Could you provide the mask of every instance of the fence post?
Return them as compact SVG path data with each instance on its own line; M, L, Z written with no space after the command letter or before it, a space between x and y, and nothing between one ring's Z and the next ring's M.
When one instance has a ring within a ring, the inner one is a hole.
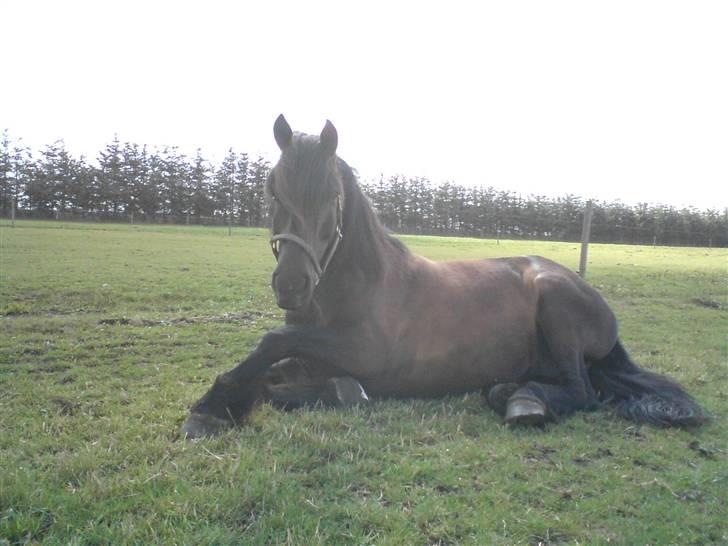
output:
M231 165L230 186L229 196L228 203L228 236L232 235L233 209L233 199L234 181L235 165L234 160Z
M580 264L578 273L583 278L585 278L587 266L588 244L589 246L593 208L593 204L591 200L589 200L586 205L584 212L583 221L581 244Z

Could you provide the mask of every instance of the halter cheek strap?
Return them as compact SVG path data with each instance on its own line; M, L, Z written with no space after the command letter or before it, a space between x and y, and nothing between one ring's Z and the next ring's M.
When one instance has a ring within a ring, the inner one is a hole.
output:
M301 238L293 234L284 233L273 236L270 240L271 246L276 260L280 251L280 246L279 241L288 241L297 244L305 253L308 257L315 270L317 277L320 278L323 273L323 268L319 263L313 248Z
M280 251L280 242L285 241L292 242L300 247L308 257L316 273L316 280L314 284L317 285L325 272L335 253L339 244L343 237L342 226L342 210L340 196L337 196L337 217L336 232L334 237L327 246L320 264L313 247L300 237L291 233L283 233L275 235L270 239L270 244L273 253L277 261Z

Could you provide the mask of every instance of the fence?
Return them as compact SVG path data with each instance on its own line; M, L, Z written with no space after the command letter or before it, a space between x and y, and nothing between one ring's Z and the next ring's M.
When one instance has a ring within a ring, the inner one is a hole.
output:
M461 223L446 229L435 229L419 227L395 226L393 231L402 234L448 236L460 236L497 239L536 240L577 243L582 241L583 216L579 215L570 220L554 219L550 228L531 229L523 217L500 216L486 225L476 228ZM728 230L717 229L710 231L689 229L681 230L662 227L651 228L610 224L592 220L589 240L593 243L607 243L663 246L728 247ZM43 213L37 211L29 212L21 209L16 212L17 219L40 219L67 222L147 224L189 225L248 227L260 227L235 219L231 224L227 215L204 216L186 215L147 215L140 213L132 215L126 213L70 211ZM262 225L267 226L267 218Z

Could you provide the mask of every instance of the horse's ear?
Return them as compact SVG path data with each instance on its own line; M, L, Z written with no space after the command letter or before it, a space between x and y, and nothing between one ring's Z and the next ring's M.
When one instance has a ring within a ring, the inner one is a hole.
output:
M290 145L292 140L292 130L290 126L283 115L284 114L280 114L275 121L273 130L276 142L281 150L282 151Z
M338 136L337 131L331 121L327 120L320 136L320 145L322 149L327 156L333 156L336 151L338 143Z

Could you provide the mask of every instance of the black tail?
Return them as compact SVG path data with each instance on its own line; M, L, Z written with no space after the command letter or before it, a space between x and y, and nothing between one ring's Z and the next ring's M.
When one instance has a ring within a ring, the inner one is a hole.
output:
M644 422L661 427L697 427L706 422L709 417L707 412L678 384L668 377L640 369L631 359L619 341L608 355L600 360L592 362L589 371L589 377L601 401L614 404L616 413L625 418L639 422Z

